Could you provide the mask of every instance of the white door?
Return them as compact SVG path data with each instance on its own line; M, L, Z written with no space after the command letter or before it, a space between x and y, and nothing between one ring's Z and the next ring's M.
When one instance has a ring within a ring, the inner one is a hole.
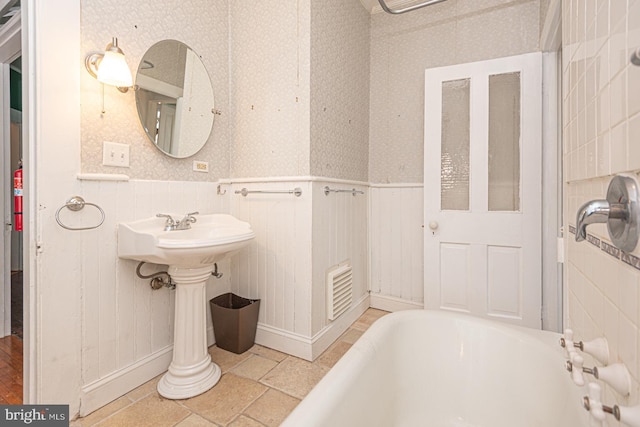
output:
M541 325L541 59L540 52L524 55L425 70L425 219L425 307L458 311L539 329Z

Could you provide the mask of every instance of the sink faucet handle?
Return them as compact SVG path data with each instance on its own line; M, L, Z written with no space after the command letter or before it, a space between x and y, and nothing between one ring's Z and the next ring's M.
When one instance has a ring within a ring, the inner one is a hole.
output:
M192 215L199 215L199 212L197 211L194 212L186 214L184 220L193 223L194 223L198 220Z
M175 222L175 221L171 216L171 215L159 213L155 215L157 216L156 217L166 218L167 224L174 224Z

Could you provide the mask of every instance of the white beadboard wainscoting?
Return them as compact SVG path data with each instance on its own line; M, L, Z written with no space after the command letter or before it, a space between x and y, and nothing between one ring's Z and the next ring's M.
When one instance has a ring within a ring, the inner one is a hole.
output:
M347 329L369 305L367 286L367 212L368 206L367 185L363 183L338 180L326 180L313 178L293 179L232 180L226 188L231 197L230 204L232 215L250 223L256 234L255 240L232 259L232 291L240 296L261 299L261 304L256 343L312 361ZM327 321L325 273L328 268L349 259L353 266L353 306L334 322ZM291 190L298 187L303 191L299 198L291 194L250 194L246 197L234 193L244 187L256 191L272 191ZM331 193L326 197L323 189L326 185L336 189L356 189L365 193L354 196L350 193Z
M137 262L117 258L117 224L163 213L183 214L189 211L229 213L250 223L257 235L253 242L235 256L219 265L223 279L210 279L207 291L208 300L227 291L244 297L261 299L256 343L309 360L315 359L370 306L391 311L423 307L422 184L369 185L359 182L307 177L268 179L224 180L218 192L218 183L128 180L108 181L83 177L79 193L86 201L101 206L105 212L105 223L97 229L70 233L82 233L82 389L81 414L87 414L165 371L171 361L175 292L167 289L151 291L148 280L136 278ZM351 308L333 322L327 319L326 271L345 260L352 264L353 300ZM90 225L100 219L97 211L88 206L80 212L61 211L61 219L70 226ZM301 197L290 194L249 194L246 198L234 192L243 188L262 191L302 189ZM162 270L164 266L144 265L143 274ZM338 190L358 190L364 193L338 192L324 193L325 186ZM212 325L208 318L208 345L214 344Z
M68 233L81 233L82 250L82 380L81 415L85 415L122 395L166 370L171 360L172 351L175 292L165 288L155 291L151 290L148 279L139 279L135 272L137 262L117 258L117 223L146 218L159 213L182 214L195 211L202 213L229 213L228 196L216 196L216 183L206 182L151 181L119 181L81 180L80 194L86 201L100 206L105 211L105 221L98 229L83 231L68 231ZM89 205L76 213L63 208L60 214L61 220L67 225L76 227L97 224L99 218L98 211ZM206 296L210 298L230 290L230 262L226 261L218 266L225 275L220 279L210 278ZM143 267L142 274L149 274L167 267L148 264ZM209 344L214 343L210 320L208 318Z
M423 184L370 184L370 226L369 230L370 252L370 293L372 307L389 311L422 308L424 304L423 247Z

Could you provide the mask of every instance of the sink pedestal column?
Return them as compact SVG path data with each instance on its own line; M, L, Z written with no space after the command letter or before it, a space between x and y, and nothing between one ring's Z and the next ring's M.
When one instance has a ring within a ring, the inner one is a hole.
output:
M170 266L168 272L176 283L173 358L167 372L161 379L157 387L159 394L168 399L186 399L200 394L210 389L219 381L221 374L220 368L212 362L207 347L206 324L206 283L213 270L213 265L207 267L193 268L179 268Z

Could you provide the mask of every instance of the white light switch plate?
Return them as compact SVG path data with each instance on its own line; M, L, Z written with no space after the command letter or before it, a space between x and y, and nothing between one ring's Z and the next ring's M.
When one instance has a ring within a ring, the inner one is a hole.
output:
M108 166L125 167L129 167L129 145L110 142L103 142L103 165Z

